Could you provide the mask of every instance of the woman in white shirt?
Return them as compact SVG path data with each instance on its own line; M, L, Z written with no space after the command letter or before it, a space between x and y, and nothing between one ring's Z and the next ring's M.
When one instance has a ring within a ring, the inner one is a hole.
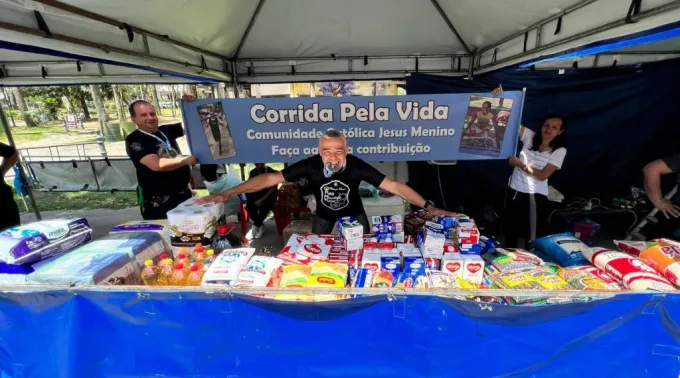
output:
M566 119L563 115L551 114L544 118L539 134L521 125L519 137L523 143L523 147L518 157L510 157L509 162L515 168L510 179L505 202L504 231L507 247L517 247L519 238L526 238L527 242L545 235L547 230L548 188L548 178L562 166L567 151L565 147L565 135Z

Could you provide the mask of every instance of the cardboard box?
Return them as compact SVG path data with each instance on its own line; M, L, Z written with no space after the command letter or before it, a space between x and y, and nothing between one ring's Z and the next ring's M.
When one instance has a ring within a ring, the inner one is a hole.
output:
M481 257L477 255L462 255L463 267L462 278L466 281L478 285L482 284L483 280L483 276L484 268L485 263Z
M364 252L361 259L361 267L372 270L376 273L381 267L381 252Z
M381 256L381 269L388 271L395 277L401 272L401 257L397 249L396 249L382 251Z
M442 256L441 267L441 271L448 273L456 277L462 277L464 263L461 255L457 253L449 253Z

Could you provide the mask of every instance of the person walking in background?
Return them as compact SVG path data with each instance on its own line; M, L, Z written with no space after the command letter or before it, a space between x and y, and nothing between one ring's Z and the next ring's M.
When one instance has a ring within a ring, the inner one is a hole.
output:
M208 123L210 127L213 138L218 145L219 147L219 155L222 155L222 144L220 127L220 123L215 113L213 111L208 119Z
M277 202L278 196L278 185L274 186L246 194L246 208L249 217L253 222L253 227L250 233L254 239L258 239L262 237L265 231L264 221ZM278 171L271 168L259 162L249 174L249 180L261 174L270 173L278 173Z
M4 178L5 176L19 160L19 153L14 147L0 142L0 157L2 157L2 163L0 166L0 231L10 227L12 227L20 225L20 215L18 207L13 197L13 192L10 186L5 182Z
M547 211L549 207L548 197L548 178L562 167L567 151L565 147L565 139L566 119L564 115L549 114L544 119L538 133L520 125L519 139L523 142L523 147L518 157L513 156L509 158L509 163L515 168L510 178L505 200L505 213L503 217L504 233L507 247L518 247L518 238L525 237L527 242L546 235L548 222Z

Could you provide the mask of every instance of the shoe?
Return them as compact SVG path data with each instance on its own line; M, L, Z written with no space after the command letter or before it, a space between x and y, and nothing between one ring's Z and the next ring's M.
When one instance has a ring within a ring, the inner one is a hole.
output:
M255 226L252 226L250 230L248 231L246 235L246 239L250 240L254 239L259 231L259 228Z
M265 231L265 229L264 225L257 228L257 232L254 234L254 238L257 239L261 238L263 235Z

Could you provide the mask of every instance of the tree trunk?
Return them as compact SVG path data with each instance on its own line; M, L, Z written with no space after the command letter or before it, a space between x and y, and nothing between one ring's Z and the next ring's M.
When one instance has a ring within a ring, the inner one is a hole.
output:
M86 101L84 94L80 94L77 98L80 107L84 115L83 121L86 122L88 121L92 121L90 114L89 108ZM70 99L67 95L67 97L70 103L71 101Z
M33 127L37 126L35 122L28 113L28 109L24 99L24 97L22 89L18 87L12 87L12 92L16 102L17 107L21 113L25 123L27 127Z
M103 129L105 124L108 120L102 99L100 90L98 85L90 85L90 90L92 95L93 101L97 110L98 117L102 134L103 136Z
M157 89L155 84L148 85L148 89L151 95L152 103L152 104L155 108L158 115L162 115L162 109L159 102L158 96Z
M120 88L118 85L113 85L112 88L114 99L115 104L119 122L123 122L127 120L127 118L125 112L126 111L122 105L122 102Z
M172 117L175 118L176 118L176 109L175 111L176 97L175 87L174 85L170 85L171 91L171 98L172 108L171 106L172 112Z

